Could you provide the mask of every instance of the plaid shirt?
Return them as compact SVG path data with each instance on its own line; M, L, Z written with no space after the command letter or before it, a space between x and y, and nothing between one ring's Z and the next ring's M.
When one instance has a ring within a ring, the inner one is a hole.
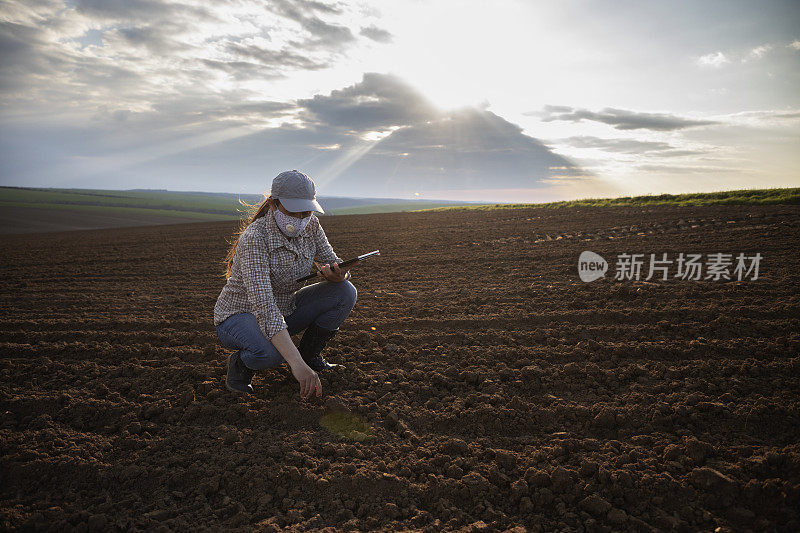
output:
M218 325L234 313L248 312L254 314L264 335L269 339L274 335L287 327L284 316L290 314L296 309L295 292L306 284L294 281L314 271L313 262L316 256L322 263L343 262L334 252L316 215L312 213L311 220L300 235L290 239L285 236L278 227L271 209L268 214L250 223L240 236L234 256L231 275L221 292L214 308L214 324ZM348 271L346 279L351 278Z

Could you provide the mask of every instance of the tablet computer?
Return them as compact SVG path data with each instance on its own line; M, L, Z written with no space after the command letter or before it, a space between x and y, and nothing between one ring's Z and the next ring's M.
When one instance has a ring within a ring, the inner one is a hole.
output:
M375 255L380 255L379 249L374 251L370 252L342 262L338 263L339 267L347 266L356 262ZM317 277L317 272L309 275L302 278L296 280L296 282L302 282L307 280L312 279ZM332 269L332 263L331 266Z

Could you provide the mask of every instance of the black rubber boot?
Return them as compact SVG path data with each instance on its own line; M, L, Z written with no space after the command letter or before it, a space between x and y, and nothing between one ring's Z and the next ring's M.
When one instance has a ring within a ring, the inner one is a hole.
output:
M341 365L328 363L322 356L321 353L328 341L335 335L338 330L325 330L313 322L306 330L299 344L298 349L303 359L312 370L319 372L332 369Z
M228 358L227 369L226 388L232 392L243 393L248 393L252 394L254 392L251 383L252 378L254 374L254 370L247 368L240 356L240 351L237 351Z

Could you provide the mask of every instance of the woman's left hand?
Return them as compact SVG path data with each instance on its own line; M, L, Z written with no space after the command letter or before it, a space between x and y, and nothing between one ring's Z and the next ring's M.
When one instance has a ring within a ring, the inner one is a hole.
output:
M321 265L315 261L313 262L318 269L317 276L323 277L327 280L333 282L340 282L345 280L345 276L347 272L352 266L352 264L344 268L339 267L338 263L333 263L333 269L329 264Z

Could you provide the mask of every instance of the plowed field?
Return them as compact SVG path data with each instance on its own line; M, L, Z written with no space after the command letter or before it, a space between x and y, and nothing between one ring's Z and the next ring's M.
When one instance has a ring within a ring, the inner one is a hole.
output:
M323 354L346 368L322 375L323 398L304 402L287 366L256 373L254 397L235 396L224 388L224 364L229 351L218 344L212 321L212 308L224 281L220 270L233 223L206 223L2 237L0 351L0 529L58 531L277 529L532 531L680 530L798 531L800 486L800 206L538 209L381 214L323 218L324 228L339 257L380 249L382 255L354 268L352 281L359 291L355 308ZM613 258L621 253L668 253L671 259L679 253L761 253L759 279L614 281ZM577 261L582 250L593 250L613 263L605 278L586 284L578 278ZM319 425L326 412L362 417L369 427L346 437Z

